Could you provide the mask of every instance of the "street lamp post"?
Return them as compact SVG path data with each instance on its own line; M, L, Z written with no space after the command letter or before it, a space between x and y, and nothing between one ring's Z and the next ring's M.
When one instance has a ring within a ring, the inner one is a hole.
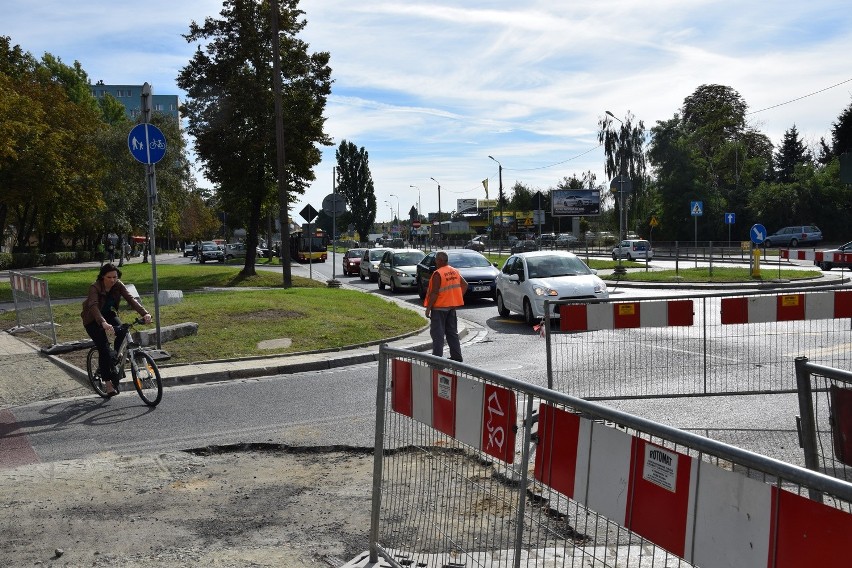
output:
M397 202L397 221L400 231L400 237L403 237L402 225L401 221L399 203L400 203L399 198L397 195L393 194L389 194L390 197L392 197L396 198Z
M618 248L619 252L618 257L618 264L614 270L614 274L618 275L622 275L626 273L626 269L622 266L622 253L620 245L624 237L624 184L625 180L624 163L624 151L621 134L619 137L619 168L620 172L618 177L619 211L619 229ZM624 123L611 112L607 110L606 114L620 123L623 127Z
M502 164L492 156L487 156L498 164L499 186L499 193L498 193L500 224L501 231L500 239L499 250L502 251L503 230L503 194L502 171Z
M440 183L433 177L429 178L436 182L438 191L438 242L440 247L440 244L442 235L441 226L442 219L441 202L441 188Z

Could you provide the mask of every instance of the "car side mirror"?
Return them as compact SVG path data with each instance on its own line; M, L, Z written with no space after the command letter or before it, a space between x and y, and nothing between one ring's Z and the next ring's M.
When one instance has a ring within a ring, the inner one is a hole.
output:
M508 276L508 280L512 282L520 282L521 280L520 276L518 274L514 273L509 275Z
M599 274L597 269L592 269L590 268L591 273L595 275Z

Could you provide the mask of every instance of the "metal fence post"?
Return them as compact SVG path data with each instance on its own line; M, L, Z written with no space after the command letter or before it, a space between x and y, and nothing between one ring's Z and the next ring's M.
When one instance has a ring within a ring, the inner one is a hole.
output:
M815 420L813 409L813 395L811 385L811 375L807 367L808 357L796 357L795 363L799 408L799 435L804 454L805 465L809 470L819 471L819 461L817 447L817 438ZM822 502L822 494L813 490L809 490L809 497L813 500Z
M516 528L514 548L514 560L513 564L515 568L520 568L525 513L526 493L528 477L531 437L533 422L532 418L534 396L527 396L525 429L521 460L521 476L518 494L518 518L516 524Z
M551 338L551 327L550 318L548 317L550 304L548 300L544 300L544 321L545 329L546 351L546 363L547 383L548 389L553 389L552 349Z
M381 489L383 466L385 407L387 384L387 357L384 351L385 345L381 345L379 354L376 405L376 417L374 451L374 465L372 495L371 520L369 543L370 562L374 564L378 562L378 545L379 523L381 504Z

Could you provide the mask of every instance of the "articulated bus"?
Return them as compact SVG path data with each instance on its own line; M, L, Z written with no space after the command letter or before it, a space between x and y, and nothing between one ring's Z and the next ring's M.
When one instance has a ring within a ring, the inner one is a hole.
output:
M309 262L326 262L327 258L327 252L328 238L320 228L313 231L298 231L291 233L290 240L290 252L291 260L295 260L302 263Z

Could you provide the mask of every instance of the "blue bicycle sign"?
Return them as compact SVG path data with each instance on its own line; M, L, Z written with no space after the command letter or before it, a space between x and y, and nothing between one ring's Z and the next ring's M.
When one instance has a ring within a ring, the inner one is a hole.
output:
M152 124L143 123L135 126L130 132L128 136L128 148L135 159L140 162L146 164L154 164L158 162L163 158L167 146L165 137L162 131Z

